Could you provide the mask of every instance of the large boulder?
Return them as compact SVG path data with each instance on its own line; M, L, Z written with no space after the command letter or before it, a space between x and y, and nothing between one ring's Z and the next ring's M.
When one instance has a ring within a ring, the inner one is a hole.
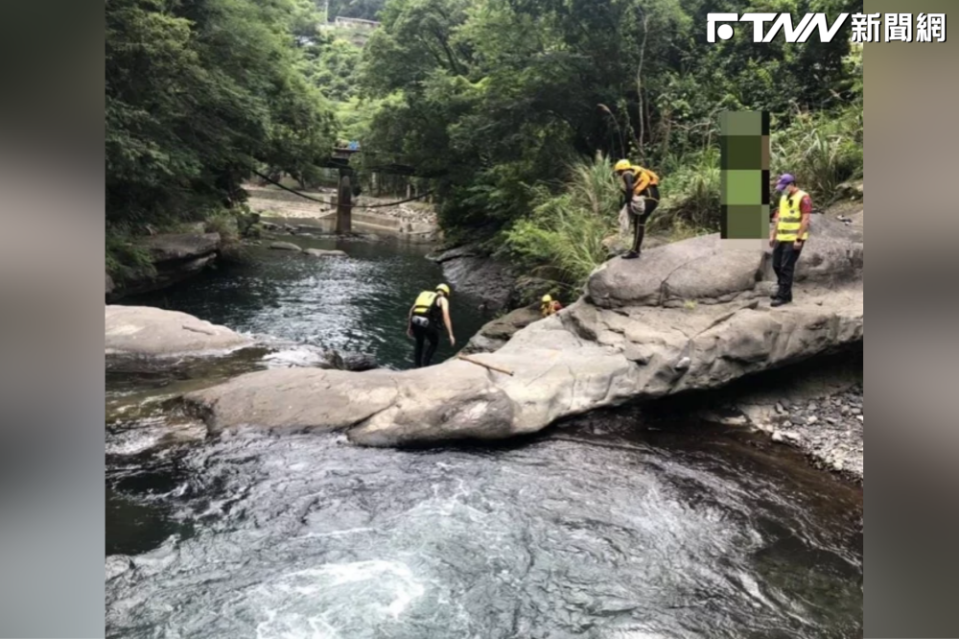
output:
M464 438L501 438L511 435L513 403L503 391L492 384L483 368L454 359L447 364L442 383L437 383L435 368L402 372L376 370L360 373L332 370L293 368L255 372L237 377L221 385L186 394L183 401L190 411L203 419L212 430L252 424L276 429L332 431L355 427L350 438L372 445L395 445ZM442 424L442 428L423 428L430 424Z
M142 306L105 305L105 352L106 356L145 356L149 357L179 355L198 355L225 352L253 344L252 340L226 327L213 324L184 313Z
M121 285L110 289L108 282L107 299L113 301L126 296L141 294L163 289L183 281L201 272L214 262L222 243L221 236L217 233L198 233L159 234L137 239L137 245L149 254L155 273L124 281Z
M624 261L615 258L591 277L586 295L559 314L527 324L494 352L472 354L469 362L456 358L431 367L409 371L378 370L362 373L304 370L255 373L188 396L187 400L214 428L241 424L322 429L347 429L349 440L364 445L395 446L465 438L493 439L534 432L562 418L603 407L721 387L738 379L826 354L863 341L862 245L845 225L816 218L815 234L800 261L807 260L792 304L773 309L759 294L765 275L763 246L719 243L718 236L693 239L649 250L640 260ZM500 323L503 336L511 330L508 322Z
M611 259L594 272L587 283L587 297L591 303L604 308L655 306L682 307L694 302L700 305L713 304L760 297L768 292L768 287L760 286L761 281L772 279L771 250L765 241L725 241L716 233L661 246L644 251L642 257L636 260ZM842 283L861 279L864 260L862 231L822 215L815 215L812 220L811 235L797 265L795 282Z
M305 429L337 430L365 421L395 404L400 393L389 372L371 371L360 373L312 368L278 368L244 374L218 386L187 394L184 398L186 405L202 418L211 429L215 430L247 424L294 430Z
M513 293L514 285L514 277L507 266L499 262L477 247L473 246L466 246L452 249L430 258L442 266L445 277L453 287L456 293L466 293L482 300L488 310L495 312L504 308L508 303Z
M366 445L403 445L463 438L499 438L534 432L561 418L632 401L654 399L685 391L717 388L735 379L826 353L863 339L862 288L851 287L837 290L807 291L792 305L774 309L754 301L717 304L692 310L650 307L622 311L599 309L580 300L562 314L540 320L518 331L509 342L494 353L475 354L470 357L513 375L457 359L427 368L402 372L379 370L361 373L291 369L281 379L272 372L254 373L187 397L212 427L251 424L283 428L292 426L325 430L351 427L349 440Z

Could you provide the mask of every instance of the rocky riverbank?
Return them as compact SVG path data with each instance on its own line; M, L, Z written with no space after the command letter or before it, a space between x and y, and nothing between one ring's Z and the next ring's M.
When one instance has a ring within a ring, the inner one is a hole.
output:
M759 377L746 378L720 389L686 398L678 397L664 403L658 408L668 415L679 415L684 419L697 418L734 427L748 427L768 433L774 443L800 449L815 466L859 482L863 481L863 349L861 343L835 354L767 373Z
M723 387L733 381L830 353L863 340L862 233L835 220L815 219L817 239L807 247L797 271L796 303L771 309L768 298L771 288L768 252L754 246L731 245L715 235L700 237L648 250L640 261L613 259L592 274L584 297L558 314L525 326L497 351L472 356L492 369L456 358L425 369L406 371L371 371L361 374L306 369L254 372L183 398L214 430L252 423L283 429L347 430L350 441L366 445L395 446L458 439L498 439L537 431L562 418L601 408ZM315 401L320 388L326 402Z
M698 237L651 249L639 260L610 259L591 275L582 298L552 317L537 320L531 309L504 317L480 332L488 343L470 342L473 362L455 358L427 368L407 371L376 369L357 374L338 366L271 367L246 373L182 396L182 407L215 430L251 425L288 430L344 430L351 442L373 446L402 446L461 439L499 439L536 432L564 418L629 403L707 395L709 391L720 392L739 412L739 421L768 431L784 444L797 444L827 466L862 476L861 400L836 394L853 388L823 381L819 371L804 376L803 382L775 381L780 372L809 361L861 347L863 339L863 245L861 228L819 216L813 221L817 240L806 248L798 269L794 304L771 309L768 296L772 288L769 252L760 247L723 242L717 235ZM108 348L133 337L129 320L108 331ZM186 338L178 320L177 331L155 332L165 349ZM187 330L192 341L206 333ZM747 388L733 388L741 379Z
M264 229L291 234L320 232L327 234L332 233L335 223L336 189L321 189L302 192L313 199L305 199L293 193L272 187L247 185L243 188L249 193L248 207L262 216ZM431 205L420 202L394 203L405 198L398 196L390 198L362 196L353 199L352 227L355 231L399 237L412 242L432 243L438 240L440 233L436 213Z
M766 429L771 433L773 441L791 443L806 452L820 468L851 475L859 480L863 480L863 443L864 427L863 386L859 384L854 387L825 397L811 399L805 402L789 403L778 402L775 406L775 415Z
M105 296L107 301L115 301L126 296L135 295L159 290L181 282L197 274L212 264L216 259L222 245L222 239L219 233L195 233L158 234L141 238L138 243L138 247L146 252L156 273L149 275L145 275L120 283L115 282L108 272L106 275Z

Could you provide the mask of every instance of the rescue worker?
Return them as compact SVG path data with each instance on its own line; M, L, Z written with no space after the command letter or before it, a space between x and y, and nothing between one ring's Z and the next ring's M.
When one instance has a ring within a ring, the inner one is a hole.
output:
M548 293L541 298L540 310L543 317L547 317L556 313L564 308L558 300L554 300Z
M795 268L803 247L809 235L810 217L812 209L811 199L808 193L798 188L792 174L782 174L777 182L776 189L782 193L778 207L771 224L769 241L773 251L772 260L778 283L777 291L772 297L771 306L776 307L792 302L792 290Z
M422 291L409 311L407 336L415 339L414 358L414 368L429 366L433 356L438 346L441 326L445 326L451 346L455 346L455 339L450 319L448 298L450 294L450 287L445 284L439 284L434 291Z
M621 159L614 164L614 171L622 181L623 205L625 212L629 215L633 225L633 240L631 250L623 255L623 259L634 259L640 256L641 246L644 238L646 222L658 205L660 197L658 186L660 181L658 175L646 168L632 164L629 160Z

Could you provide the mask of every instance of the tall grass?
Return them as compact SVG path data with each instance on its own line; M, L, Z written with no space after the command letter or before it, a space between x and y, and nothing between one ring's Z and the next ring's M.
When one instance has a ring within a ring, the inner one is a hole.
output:
M843 111L839 116L830 118L822 114L800 114L788 129L774 132L770 139L771 154L772 174L791 173L796 177L798 184L824 204L833 200L840 184L851 179L863 178L863 122L861 106L853 106Z
M148 278L156 276L156 270L148 251L136 245L135 241L122 229L111 229L105 236L105 270L118 285L129 281L141 278Z
M505 233L501 253L506 254L512 262L533 276L550 281L562 289L571 290L581 286L591 272L607 258L607 252L603 240L617 232L617 216L619 208L619 194L615 176L608 158L597 156L592 161L580 163L569 168L569 179L563 192L559 194L551 193L545 185L532 187L533 210L529 216L514 223Z
M671 158L664 163L666 170L662 172L661 201L660 206L649 221L647 231L653 233L669 233L681 231L682 238L719 230L720 216L721 178L719 148L710 148L705 151L679 158Z
M609 257L603 240L619 233L617 220L621 199L619 183L608 158L597 156L569 167L567 181L558 193L544 185L531 186L533 207L530 214L514 223L502 234L499 252L527 273L569 290L578 290L593 270ZM863 176L862 145L863 137L861 105L851 105L838 114L799 114L787 128L774 132L771 138L771 174L791 172L819 203L828 204L840 183ZM662 202L647 224L647 234L666 236L671 242L719 231L721 219L721 160L719 146L680 157L672 156L652 168L660 174Z
M787 172L793 174L801 187L808 191L819 204L827 205L835 199L838 185L849 180L863 178L863 121L861 104L853 104L838 113L797 114L788 127L774 131L770 137L771 177ZM719 231L721 210L721 160L719 147L714 147L699 153L669 158L663 162L662 204L649 222L648 232L668 234L675 240L690 235Z

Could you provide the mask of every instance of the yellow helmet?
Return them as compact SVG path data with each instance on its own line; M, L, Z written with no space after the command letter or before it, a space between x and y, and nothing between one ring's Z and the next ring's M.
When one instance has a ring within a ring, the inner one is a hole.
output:
M630 161L626 159L622 159L617 161L614 166L614 170L617 172L628 170L631 166Z
M439 284L436 288L436 290L442 292L448 297L450 296L450 289L448 285L444 284Z
M543 304L547 304L552 302L552 297L548 294L547 294L542 297L541 302Z

